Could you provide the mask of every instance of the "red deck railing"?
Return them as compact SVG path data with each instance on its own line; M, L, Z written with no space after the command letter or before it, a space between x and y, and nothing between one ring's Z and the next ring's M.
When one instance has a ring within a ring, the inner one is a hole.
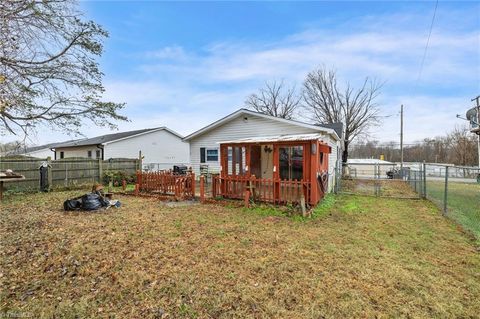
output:
M232 176L224 177L214 176L212 180L212 197L222 196L226 198L239 199L244 199L248 190L250 198L255 201L275 203L275 204L294 203L300 203L303 196L306 203L309 203L311 183L301 180L260 179L254 177Z
M137 182L140 192L145 192L156 193L164 195L173 195L177 198L194 197L195 193L195 176L192 172L186 175L177 175L170 172L137 172Z

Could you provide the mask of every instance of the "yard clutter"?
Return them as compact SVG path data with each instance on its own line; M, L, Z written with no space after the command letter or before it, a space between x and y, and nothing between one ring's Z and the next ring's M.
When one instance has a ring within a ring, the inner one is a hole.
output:
M12 169L7 169L5 172L1 172L0 170L0 202L3 198L3 188L4 182L11 182L15 181L24 180L25 178L24 176L16 173L11 170Z
M102 208L107 209L113 206L118 208L122 205L118 200L114 200L110 199L112 194L103 194L103 185L94 185L91 192L75 198L69 199L64 202L64 211L74 211L79 210L90 211L94 211L102 209Z

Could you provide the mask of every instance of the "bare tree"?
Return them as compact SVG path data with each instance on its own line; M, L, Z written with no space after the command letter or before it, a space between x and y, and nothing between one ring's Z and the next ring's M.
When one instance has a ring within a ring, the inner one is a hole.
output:
M283 81L279 82L275 81L272 83L265 83L265 87L259 90L258 94L252 94L246 99L245 104L247 107L264 114L287 119L292 119L294 116L296 111L300 104L301 96L297 94L294 87L285 87Z
M304 81L303 90L303 97L306 105L305 106L311 115L311 120L318 124L322 124L342 122L344 125L344 145L342 159L344 165L347 161L348 157L349 147L353 140L361 134L365 134L370 126L379 124L379 110L376 100L380 93L381 85L367 77L360 88L355 90L348 82L343 90L338 87L336 71L320 68L309 73Z
M0 156L6 155L7 153L12 152L16 152L22 149L24 146L25 145L23 141L11 141L13 142L0 143Z
M448 145L450 149L449 156L449 162L464 166L471 165L475 165L478 161L477 145L476 136L470 133L468 126L456 126L453 131L449 133L447 139Z
M20 131L27 134L27 129L42 123L48 124L54 128L71 132L77 132L82 123L82 119L87 119L98 125L107 125L115 128L113 121L127 119L117 113L124 105L100 100L104 91L102 83L103 75L95 59L102 54L103 48L102 42L109 34L93 21L84 21L73 0L1 0L0 5L0 131L16 134Z

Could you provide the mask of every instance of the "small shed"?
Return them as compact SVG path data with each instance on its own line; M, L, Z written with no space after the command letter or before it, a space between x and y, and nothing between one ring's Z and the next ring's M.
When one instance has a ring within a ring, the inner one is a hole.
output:
M328 160L331 148L323 139L326 135L319 133L296 134L246 138L220 142L220 174L213 179L212 191L214 196L220 195L227 198L244 198L247 190L256 200L281 204L288 203L297 203L303 200L308 204L312 206L317 204L328 190L329 165Z

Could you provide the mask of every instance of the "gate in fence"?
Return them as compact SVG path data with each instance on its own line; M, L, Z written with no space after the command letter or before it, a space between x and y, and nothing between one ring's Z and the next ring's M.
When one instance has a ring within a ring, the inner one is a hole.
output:
M376 196L403 198L419 198L424 197L424 181L423 166L405 167L402 169L395 163L356 163L349 166L346 173L343 178L337 180L336 187L337 192ZM337 169L337 176L342 176L342 172Z

